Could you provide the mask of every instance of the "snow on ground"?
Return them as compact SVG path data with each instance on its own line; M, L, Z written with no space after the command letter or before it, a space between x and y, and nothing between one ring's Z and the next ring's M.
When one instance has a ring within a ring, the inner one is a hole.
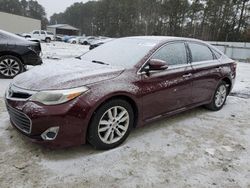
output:
M76 57L81 55L87 51L88 51L89 47L89 46L74 44L65 43L61 42L53 42L51 43L42 43L42 55L43 59L49 58L50 59L63 59L67 58Z
M34 144L18 133L11 127L4 104L3 97L0 98L0 187L56 187L60 188L75 187L165 187L250 187L250 118L249 114L250 108L250 64L238 63L238 77L235 87L224 108L218 112L211 112L201 107L152 124L133 131L126 142L122 146L110 151L96 151L90 145L60 150L50 150ZM87 47L60 43L43 44L44 54L44 63L52 63L56 61L52 58L67 58L78 55L87 50ZM0 95L3 96L5 90L11 80L0 79ZM50 59L46 59L49 55Z

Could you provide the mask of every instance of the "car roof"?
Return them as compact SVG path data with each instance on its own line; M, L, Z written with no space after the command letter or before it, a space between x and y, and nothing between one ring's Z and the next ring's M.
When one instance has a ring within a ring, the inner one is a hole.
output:
M194 41L204 43L206 42L197 39L191 38L178 37L170 36L134 36L132 37L124 37L126 38L135 39L149 41L158 43L170 41Z

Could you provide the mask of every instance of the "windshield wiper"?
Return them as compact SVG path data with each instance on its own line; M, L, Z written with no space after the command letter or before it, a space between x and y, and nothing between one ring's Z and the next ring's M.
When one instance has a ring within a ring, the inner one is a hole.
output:
M105 65L110 65L101 61L99 61L93 60L92 63L95 63Z
M81 60L83 55L84 55L90 51L88 51L79 56L75 57L77 59Z

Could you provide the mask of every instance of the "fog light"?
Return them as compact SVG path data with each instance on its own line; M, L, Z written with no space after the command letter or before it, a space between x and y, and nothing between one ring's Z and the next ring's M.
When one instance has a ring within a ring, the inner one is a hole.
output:
M56 137L58 133L59 129L59 127L52 127L48 129L41 135L41 136L43 140L46 140L50 141L55 140Z

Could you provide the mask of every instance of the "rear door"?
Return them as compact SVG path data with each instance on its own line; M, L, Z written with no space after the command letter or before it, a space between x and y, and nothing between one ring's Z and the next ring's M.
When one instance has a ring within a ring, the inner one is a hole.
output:
M196 103L201 103L209 101L212 97L219 81L221 77L221 64L220 62L210 48L206 44L197 42L188 42L188 46L191 54L191 63L193 70L192 75L193 73L193 89L192 98L195 104Z
M151 59L159 59L167 62L167 64L169 67L167 70L150 72L150 75L142 74L142 78L141 87L143 91L143 112L144 120L148 120L156 118L159 116L164 116L164 115L185 107L192 103L191 99L192 91L192 78L191 74L192 70L191 66L188 62L187 50L184 42L175 42L167 44L154 54Z

